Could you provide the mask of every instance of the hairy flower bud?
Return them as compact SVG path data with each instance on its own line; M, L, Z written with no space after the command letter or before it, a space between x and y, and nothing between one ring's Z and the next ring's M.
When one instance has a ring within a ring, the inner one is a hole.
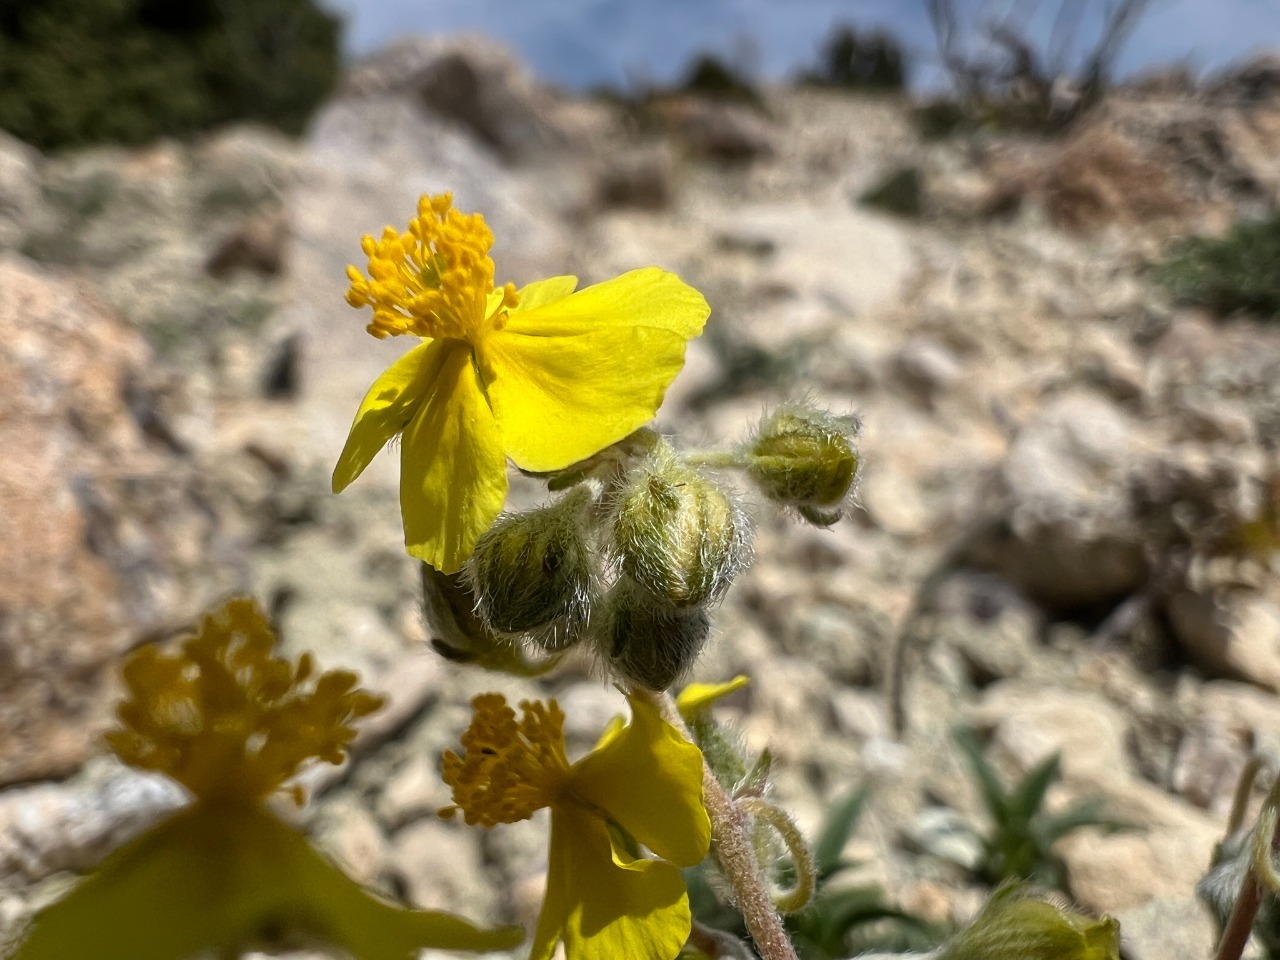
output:
M476 611L489 628L507 635L529 635L548 650L564 649L580 638L587 621L594 588L594 564L587 538L584 510L591 498L591 489L580 485L554 504L527 512L502 517L479 539L467 569L476 597Z
M462 573L445 574L423 561L420 566L424 616L429 633L429 643L438 654L454 662L471 664L488 669L521 676L537 676L552 668L559 661L559 656L551 656L539 661L525 657L520 646L490 630L475 612L475 594Z
M710 619L704 606L679 608L656 597L649 590L623 575L608 594L606 625L602 641L604 657L611 669L624 680L652 690L668 690L691 666L710 636Z
M679 463L666 445L634 472L618 496L614 512L611 547L622 573L663 600L679 608L699 606L719 599L750 558L750 533L747 518L722 489L701 474Z
M765 496L779 504L795 508L808 522L821 526L831 525L843 515L852 491L860 458L853 442L861 423L854 417L837 417L803 405L785 405L763 420L759 433L745 451L748 475Z
M937 960L1120 960L1120 934L1118 921L1108 916L1096 920L1052 902L1031 895L1025 887L1006 885L995 892L972 923L945 943L936 954Z

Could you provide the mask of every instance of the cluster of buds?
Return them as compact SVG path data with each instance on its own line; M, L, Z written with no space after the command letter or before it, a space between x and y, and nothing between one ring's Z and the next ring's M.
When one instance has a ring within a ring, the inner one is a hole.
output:
M672 687L696 660L711 634L710 612L751 557L751 525L733 490L705 472L707 468L738 470L765 498L815 524L830 525L848 510L857 473L856 420L836 417L802 405L786 405L766 417L751 440L732 451L683 455L654 433L641 431L592 460L545 479L550 490L564 492L552 503L527 512L503 515L480 539L461 577L424 580L432 627L446 635L435 642L452 655L519 672L533 672L585 641L610 672L627 684L660 691ZM533 662L511 652L524 648L550 655ZM450 616L431 616L432 611L451 611ZM468 604L474 616L461 615Z

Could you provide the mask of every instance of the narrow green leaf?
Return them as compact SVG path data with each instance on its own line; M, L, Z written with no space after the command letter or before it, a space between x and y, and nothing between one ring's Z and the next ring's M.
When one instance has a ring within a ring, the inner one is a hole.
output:
M813 845L813 853L818 882L822 883L846 865L842 858L844 848L852 835L869 799L870 791L866 786L859 786L851 791L829 812Z
M994 768L989 762L974 730L970 727L961 726L953 729L952 736L967 760L977 782L981 796L991 818L997 823L1003 822L1008 817L1009 797Z
M1043 805L1050 787L1061 778L1061 752L1056 752L1035 766L1023 779L1010 797L1009 808L1012 815L1022 822L1029 823Z

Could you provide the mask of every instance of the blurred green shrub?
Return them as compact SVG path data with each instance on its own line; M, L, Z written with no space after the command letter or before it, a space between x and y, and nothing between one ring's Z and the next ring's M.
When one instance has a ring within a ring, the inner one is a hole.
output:
M871 91L900 91L905 87L907 79L905 60L901 45L890 35L882 31L864 34L849 26L839 26L832 31L821 47L817 66L802 76L802 81L812 85Z
M674 88L680 91L694 93L721 100L734 101L761 108L764 101L755 83L742 71L732 66L712 53L700 53L693 58L684 72L683 78Z
M1164 261L1156 267L1155 277L1179 303L1206 308L1219 316L1245 311L1269 319L1280 317L1280 213L1263 220L1237 223L1223 238L1188 237L1173 247Z
M924 197L923 177L918 167L908 166L891 170L857 197L857 204L904 218L911 219L920 217L923 211Z
M142 143L160 136L188 134L234 120L255 120L298 134L317 105L332 89L338 72L339 19L308 0L4 0L0 5L0 128L45 150L100 142Z

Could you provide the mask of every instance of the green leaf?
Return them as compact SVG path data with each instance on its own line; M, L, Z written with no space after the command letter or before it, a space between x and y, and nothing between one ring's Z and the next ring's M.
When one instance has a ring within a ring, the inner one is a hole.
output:
M1059 751L1043 760L1026 775L1009 799L1009 810L1011 815L1024 823L1029 823L1043 805L1049 788L1061 778L1061 755Z
M1061 812L1054 814L1046 814L1036 820L1033 825L1037 835L1045 846L1050 846L1058 840L1075 830L1086 827L1095 827L1109 833L1142 829L1140 824L1106 816L1103 812L1106 802L1098 797L1083 801Z
M1008 819L1009 797L994 768L989 762L974 730L970 727L956 727L952 733L953 739L960 748L968 762L979 787L982 799L992 819L998 824Z
M844 848L852 835L869 799L870 791L866 786L859 786L851 791L833 808L825 819L821 829L813 844L813 853L818 883L823 882L847 864L842 858Z

